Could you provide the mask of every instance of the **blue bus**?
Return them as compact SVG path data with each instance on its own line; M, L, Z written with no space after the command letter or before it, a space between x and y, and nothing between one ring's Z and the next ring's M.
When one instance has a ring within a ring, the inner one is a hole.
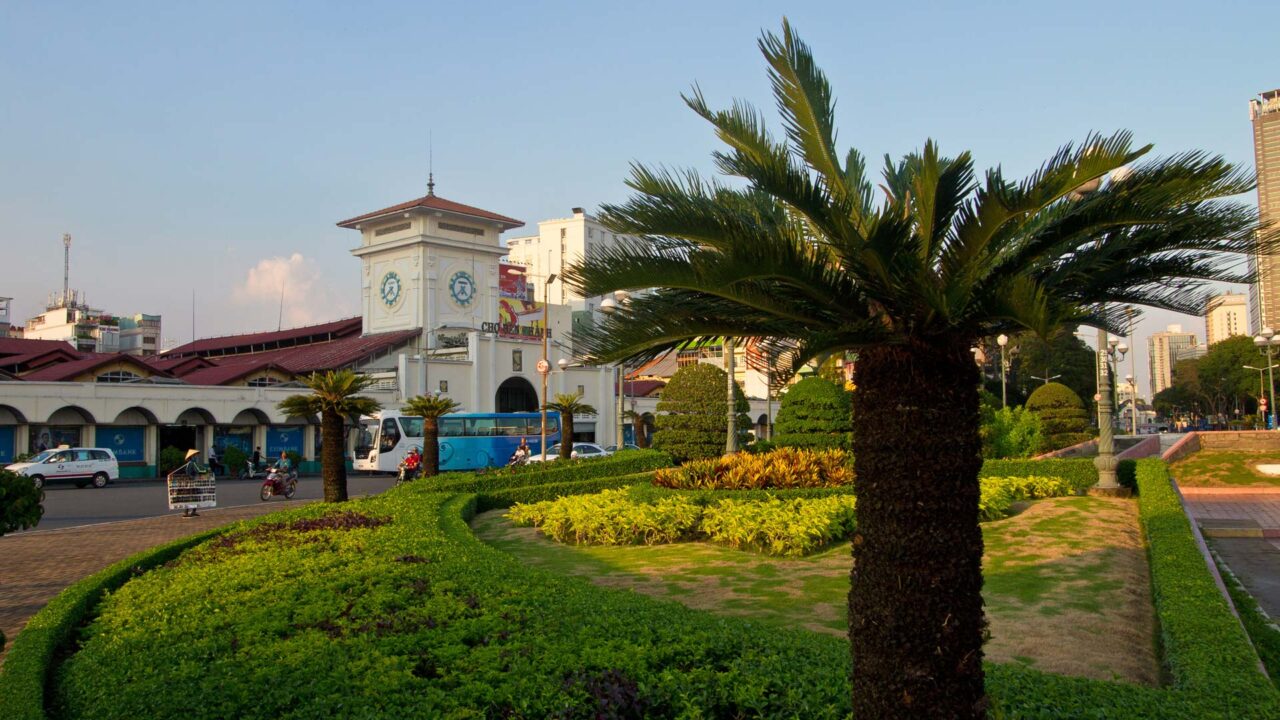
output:
M535 454L540 451L541 413L456 413L441 417L439 421L439 461L441 472L505 466L523 438ZM422 448L422 417L406 416L396 411L387 410L361 421L362 431L353 465L356 471L395 473L411 447ZM560 440L559 413L547 412L547 442L549 447Z

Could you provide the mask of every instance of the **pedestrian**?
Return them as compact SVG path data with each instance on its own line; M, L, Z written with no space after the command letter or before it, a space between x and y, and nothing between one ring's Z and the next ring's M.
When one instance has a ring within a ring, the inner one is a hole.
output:
M183 467L184 473L190 478L194 479L208 472L208 468L198 464L199 450L191 449L187 451L185 458L186 463ZM182 517L187 518L197 517L198 514L195 508L186 508Z
M260 447L255 447L254 451L251 458L253 465L254 471L261 469L262 456Z

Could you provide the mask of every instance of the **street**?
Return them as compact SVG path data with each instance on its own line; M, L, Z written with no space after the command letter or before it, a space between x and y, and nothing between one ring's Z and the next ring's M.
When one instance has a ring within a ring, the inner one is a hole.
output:
M44 515L37 527L25 533L33 533L77 526L173 514L180 515L182 511L168 510L165 482L159 480L142 481L117 481L100 490L90 487L80 489L71 484L50 484L45 487ZM217 508L263 504L259 497L262 480L243 480L219 479L217 485ZM378 493L394 485L394 475L367 476L353 473L348 476L348 491L351 498ZM294 501L319 499L324 495L320 476L304 476L299 481ZM282 509L287 505L283 497L273 497L267 504L279 504Z

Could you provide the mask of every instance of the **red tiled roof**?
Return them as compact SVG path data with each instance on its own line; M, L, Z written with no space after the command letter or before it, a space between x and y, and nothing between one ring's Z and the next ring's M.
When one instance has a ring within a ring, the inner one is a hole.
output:
M397 213L419 208L431 209L474 217L497 222L504 225L509 229L524 226L522 221L495 213L442 198L433 194L425 196L383 209L368 213L337 223L338 227L350 227L362 221L389 214Z
M247 375L261 370L274 369L289 372L273 362L258 360L253 362L230 363L221 365L212 365L194 370L181 377L183 381L192 385L223 385L240 379Z
M208 359L198 356L190 356L178 358L167 358L163 356L152 356L142 358L147 364L157 369L168 372L178 377L182 377L186 374L203 368L212 367L213 363Z
M117 362L124 362L153 375L169 376L168 374L150 366L133 356L121 353L85 353L81 359L51 365L23 374L22 379L30 381L69 381L82 374L102 366Z
M18 338L0 338L0 357L11 355L23 355L46 352L56 349L63 349L74 351L74 347L69 342L61 341Z
M257 353L213 358L211 367L195 370L181 377L185 382L195 385L218 385L232 382L252 372L269 368L276 368L295 375L346 367L366 358L386 352L421 335L419 330L406 330L371 335L340 338L335 340Z
M624 383L624 395L631 397L648 397L657 390L663 388L667 384L665 381L651 380L629 380Z
M325 323L285 330L235 335L201 339L172 349L159 358L165 360L177 359L183 356L196 355L255 345L265 345L299 340L318 335L332 335L339 337L358 335L362 328L362 320L359 316Z
M0 357L0 368L5 368L15 372L37 369L55 362L76 360L82 357L79 353L64 343L62 347L18 355L12 355Z

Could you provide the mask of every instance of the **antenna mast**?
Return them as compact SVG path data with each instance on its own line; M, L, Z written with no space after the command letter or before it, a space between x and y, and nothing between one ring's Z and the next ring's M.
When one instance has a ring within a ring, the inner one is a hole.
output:
M428 196L434 196L433 160L433 132L429 130L429 171L428 192Z
M63 301L64 307L70 304L69 275L70 250L72 239L70 233L64 233L63 237L64 249L64 278Z

